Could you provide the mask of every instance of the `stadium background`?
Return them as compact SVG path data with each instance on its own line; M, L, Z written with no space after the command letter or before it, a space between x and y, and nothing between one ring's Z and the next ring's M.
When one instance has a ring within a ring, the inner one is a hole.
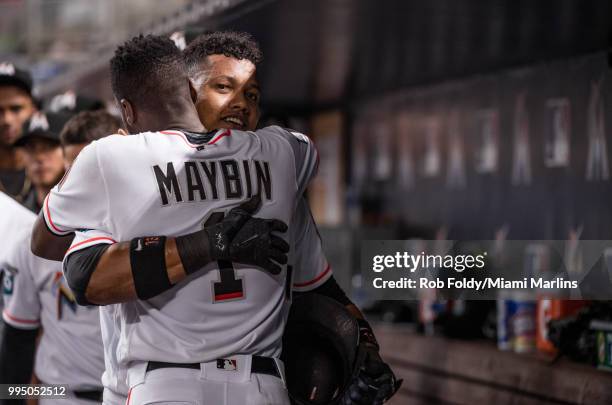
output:
M67 89L112 102L107 69L109 58L116 44L140 32L170 33L181 30L188 40L207 30L228 29L250 31L260 43L266 58L258 73L263 95L264 123L280 123L311 134L321 151L321 171L308 194L337 277L357 302L370 309L390 348L386 350L408 383L396 403L424 402L469 403L479 399L539 403L589 403L597 398L611 398L610 389L584 393L583 381L591 380L595 386L611 382L607 374L561 362L551 366L538 359L499 352L486 339L468 343L435 337L424 339L412 333L422 325L417 303L372 302L360 287L359 243L366 239L446 238L451 239L566 239L575 234L582 239L612 239L612 211L608 206L612 193L610 172L612 119L611 78L612 2L569 0L465 0L401 1L333 0L301 1L297 0L135 1L1 0L0 5L0 57L31 69L42 100ZM452 353L464 350L507 370L493 378L482 363L470 363ZM428 350L405 349L414 345Z

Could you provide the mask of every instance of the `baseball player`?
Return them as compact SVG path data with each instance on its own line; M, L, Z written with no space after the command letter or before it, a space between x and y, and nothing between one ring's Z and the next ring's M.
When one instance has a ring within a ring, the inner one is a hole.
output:
M32 79L29 73L8 62L0 62L0 189L20 201L26 196L30 189L31 185L25 174L23 158L18 149L13 146L16 140L21 136L23 123L37 110L32 94Z
M0 186L0 232L4 235L12 235L16 234L18 230L31 228L35 218L32 213L23 207L8 195L1 191ZM13 237L6 237L0 244L0 270L1 270L3 261L15 242ZM12 280L4 278L4 273L0 271L0 284L4 287L6 282L6 287L9 288ZM6 364L0 364L0 377L5 369ZM3 328L3 323L0 321L0 332ZM0 310L2 307L2 302L0 299Z
M1 191L0 193L0 232L4 235L11 235L15 234L19 231L26 229L31 229L33 223L36 216L22 206L9 196ZM3 263L8 253L12 249L14 242L14 238L8 237L0 243L0 263Z
M31 228L35 219L35 215L6 194L0 191L0 230L3 235L17 235ZM6 261L10 252L14 247L17 242L15 237L11 236L4 239L0 246L0 279L2 279L2 289L3 293L8 292L13 290L13 279L12 274L7 274L3 270L6 266ZM36 333L31 333L30 336L20 336L27 342L32 342L31 346L27 344L18 348L24 347L26 349L17 351L13 346L12 350L6 343L6 337L0 338L0 355L4 356L5 353L14 353L24 364L32 364L32 360L34 355L34 347L33 343L36 338ZM0 364L0 383L4 383L8 382L10 373L14 370L13 362L2 361ZM3 324L1 329L3 336L15 331L8 325ZM27 380L31 375L31 366L30 369L25 371ZM4 302L0 302L1 308Z
M10 368L2 376L2 383L29 383L32 370L32 358L21 356L24 350L30 354L33 350L23 347L27 344L34 346L39 329L42 328L34 363L34 373L38 382L49 384L67 384L66 399L40 399L39 404L79 404L84 405L102 401L101 377L104 367L103 353L98 310L93 307L82 307L77 305L74 298L63 277L61 263L42 259L34 256L29 249L31 228L18 233L15 238L17 245L7 258L4 268L5 276L10 280L3 290L4 307L3 319L6 324L2 339L2 349L0 353L0 364L9 364Z
M11 364L10 368L3 371L1 381L7 383L28 383L32 372L32 356L35 338L41 326L43 331L37 348L34 371L38 382L61 384L68 384L67 399L62 399L62 404L91 404L102 400L101 377L104 367L99 315L97 309L92 307L79 307L63 276L61 263L42 259L34 256L29 250L31 226L34 218L31 214L28 225L21 228L14 239L15 243L3 265L7 282L2 292L6 306L2 316L7 325L2 341L3 345L0 354L0 364ZM119 121L105 111L80 113L67 122L60 136L53 137L61 139L65 168L69 168L79 150L91 141L116 131L119 126ZM40 403L53 403L48 399L40 399Z
M169 39L151 36L134 38L118 49L110 67L114 93L122 108L123 120L132 136L112 136L91 144L82 151L68 176L48 197L43 210L48 227L59 235L75 231L75 238L65 260L65 275L80 302L104 303L108 291L86 288L91 279L112 279L112 289L138 299L113 306L113 320L120 326L107 325L120 333L116 351L119 364L128 367L129 404L181 402L288 404L288 399L279 358L282 331L289 301L290 273L286 256L289 246L280 236L290 222L295 206L316 169L316 152L308 138L275 127L253 133L228 130L205 133L191 99L191 89L182 55Z
M197 92L196 105L200 119L206 128L225 128L255 131L260 115L260 93L256 75L256 66L263 60L263 55L256 42L247 33L219 31L202 35L191 42L184 52L190 78ZM348 298L336 282L322 250L322 243L305 197L302 197L293 217L294 229L303 231L295 238L295 274L292 289L298 293L315 293L328 296L340 302L356 317L360 326L362 350L368 353L365 365L347 392L344 404L366 404L381 403L395 391L395 377L388 365L383 361L378 353L379 347L372 330L360 311ZM311 274L315 274L315 278L307 278ZM305 267L311 271L300 271Z
M24 124L23 135L15 142L14 146L22 148L24 153L26 173L33 186L22 202L25 207L37 213L41 210L43 200L53 186L60 180L64 173L64 165L59 136L61 129L68 119L69 115L37 112Z
M22 230L31 228L35 218L33 214L8 195L0 191L0 232L4 235L13 235ZM4 262L7 255L13 247L15 242L13 237L6 237L0 245L0 265ZM3 282L10 286L11 279L4 279ZM0 270L0 280L3 280L3 274ZM2 304L0 301L0 308Z

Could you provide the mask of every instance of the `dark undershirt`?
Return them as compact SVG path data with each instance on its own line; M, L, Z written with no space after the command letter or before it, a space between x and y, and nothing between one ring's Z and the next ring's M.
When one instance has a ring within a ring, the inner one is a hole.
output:
M37 194L35 188L31 187L30 192L23 198L22 205L34 213L37 214L39 213L42 207L39 204L37 198Z
M188 139L190 143L197 145L206 143L210 141L213 137L216 134L217 130L206 132L200 133L202 132L192 132L184 130L177 130L185 134Z
M0 169L0 180L5 190L5 192L14 197L15 197L22 191L26 177L25 174L25 170Z

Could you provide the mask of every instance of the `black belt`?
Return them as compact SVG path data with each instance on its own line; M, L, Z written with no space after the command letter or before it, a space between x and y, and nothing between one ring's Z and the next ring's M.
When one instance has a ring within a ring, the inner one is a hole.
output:
M82 391L72 391L76 398L93 401L100 403L102 402L103 398L103 391L101 390L84 390Z
M72 391L72 392L76 398L93 401L101 403L103 400L103 390L101 387L100 389L82 390L78 390ZM41 384L47 384L39 380L38 383Z
M251 373L271 375L280 378L282 378L275 361L273 358L260 356L252 356ZM147 366L147 372L159 369L168 368L177 368L200 369L200 363L168 363L164 362L150 361ZM225 368L221 365L229 359L217 359L217 366L220 370Z

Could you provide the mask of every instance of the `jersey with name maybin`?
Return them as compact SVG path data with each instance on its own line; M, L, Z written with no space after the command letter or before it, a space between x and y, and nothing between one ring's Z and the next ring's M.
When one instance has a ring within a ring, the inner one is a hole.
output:
M96 244L130 240L134 237L156 235L178 236L195 231L222 218L225 213L259 191L264 204L254 216L279 219L289 224L290 230L284 237L292 242L296 233L292 221L293 215L310 180L315 174L318 161L316 149L306 136L276 127L268 127L254 132L220 130L206 144L195 144L181 131L166 131L125 136L111 136L92 143L81 152L71 171L45 200L45 219L50 229L59 235L76 231L75 239L67 254ZM114 312L120 335L116 350L117 360L124 365L133 360L187 363L208 361L236 354L254 354L276 357L280 355L282 332L288 309L292 281L287 270L273 276L262 269L235 263L221 266L213 262L200 271L191 275L168 291L146 301L138 300L118 305ZM296 277L303 280L316 279L322 268L302 268Z

